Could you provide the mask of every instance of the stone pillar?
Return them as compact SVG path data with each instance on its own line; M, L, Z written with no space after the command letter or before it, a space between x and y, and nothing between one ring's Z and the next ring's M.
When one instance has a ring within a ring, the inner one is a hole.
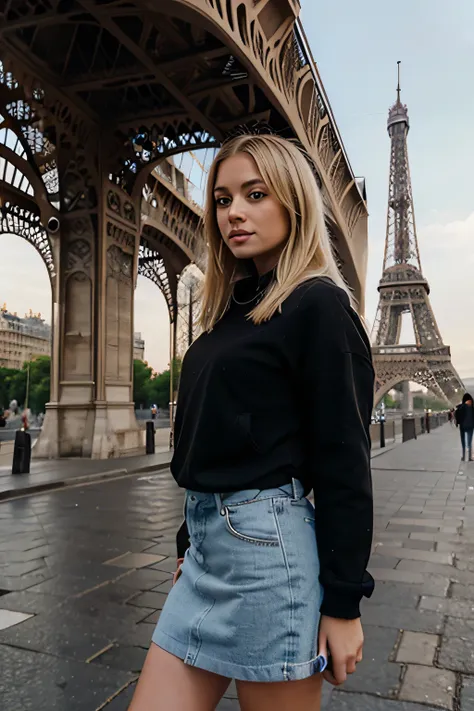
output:
M61 217L59 247L59 271L57 279L57 297L53 306L53 322L54 334L51 393L53 399L48 405L42 433L34 449L35 457L80 457L107 458L127 453L144 451L144 431L139 430L135 419L132 389L133 359L133 312L135 279L139 241L140 210L122 190L108 180L107 160L100 154L101 139L97 137L86 144L87 154L79 147L60 146L58 151L61 199Z

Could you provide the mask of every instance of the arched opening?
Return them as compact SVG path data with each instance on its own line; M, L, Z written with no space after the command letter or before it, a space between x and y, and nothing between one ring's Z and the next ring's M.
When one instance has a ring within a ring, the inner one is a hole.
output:
M51 359L53 343L52 330L52 292L50 275L47 264L36 249L22 237L8 232L0 232L0 248L2 256L2 302L0 306L0 407L10 410L6 428L1 438L13 440L15 430L20 426L22 410L27 409L33 441L37 438L42 424L46 403L50 400L51 373ZM17 406L9 407L16 402Z
M146 216L143 222L134 305L134 389L135 411L139 421L150 416L150 410L155 404L161 417L173 417L168 408L171 396L171 378L174 384L175 397L182 358L190 342L198 335L197 318L199 311L198 292L203 273L195 263L200 261L204 247L196 237L203 206L206 176L216 150L204 149L180 153L168 158L155 166L143 190L142 214Z

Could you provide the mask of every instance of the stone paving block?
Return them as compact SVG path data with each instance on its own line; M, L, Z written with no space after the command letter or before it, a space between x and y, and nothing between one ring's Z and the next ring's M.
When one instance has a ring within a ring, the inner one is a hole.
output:
M172 580L172 573L166 571L156 570L148 568L141 568L143 569L127 572L127 574L120 578L120 584L133 589L145 591L150 590L166 580Z
M462 677L462 685L460 703L460 711L472 711L474 708L474 678L470 677Z
M117 634L117 638L120 643L131 646L138 646L147 649L149 649L155 627L155 624L141 622L127 629L127 630Z
M108 565L123 568L143 568L157 563L165 559L166 555L158 555L146 553L125 553L125 554L104 562L104 565Z
M416 632L404 631L402 637L400 645L396 657L396 661L402 663L426 665L432 666L439 639L437 635L427 634Z
M151 623L155 624L157 623L159 619L161 614L161 610L157 610L152 613L152 614L145 617L141 620L139 621L142 621L146 623Z
M365 640L364 645L364 656L362 662L357 665L357 672L349 676L343 687L348 691L375 693L386 696L394 695L399 688L400 670L400 665L392 663L388 661L395 647L398 637L398 630L392 630L366 625L364 629Z
M446 577L459 577L463 571L459 571L452 566L435 563L411 560L401 560L397 566L397 570L408 572L417 572L421 574L426 573L430 573L442 575Z
M386 530L391 533L397 533L405 531L405 532L432 533L433 527L422 524L416 525L410 525L410 529L407 529L407 525L401 525L397 520L397 523L391 523L388 525Z
M415 665L408 665L399 696L400 700L429 704L451 710L452 711L453 707L456 682L455 674L449 671L432 667L426 667Z
M176 569L176 555L165 559L154 565L150 566L151 569L174 573Z
M464 619L474 619L474 602L470 601L451 599L441 599L434 597L426 596L422 596L419 605L420 610L428 610L448 615L452 617L460 617Z
M135 673L140 673L148 651L140 647L136 647L122 646L116 644L94 659L91 663Z
M435 543L430 541L421 541L413 539L409 539L403 543L403 547L406 548L420 550L429 551L433 551Z
M136 687L136 683L132 683L127 686L123 689L105 706L103 711L128 711L131 703L134 692Z
M436 634L443 632L444 622L443 615L414 609L397 608L387 605L368 605L364 610L364 625L373 625L386 628L399 629Z
M369 571L373 568L380 569L395 569L396 566L401 558L402 557L388 557L383 555L384 548L378 548L377 553L371 556L368 567Z
M419 584L423 583L423 574L410 571L400 570L397 566L396 570L385 568L371 568L371 573L376 581L388 581L412 584Z
M161 583L152 589L153 592L159 592L168 594L171 590L173 586L173 582L171 578Z
M454 599L461 599L472 600L474 597L474 586L466 585L458 583L452 583L450 591L451 597ZM2 602L0 599L0 605Z
M375 587L374 591L370 600L363 598L361 602L364 608L372 604L379 605L389 605L392 607L410 608L415 610L424 591L423 585L410 585L398 583L379 581Z
M129 605L150 608L153 610L161 610L163 607L167 597L167 595L163 593L153 592L145 592L141 594L134 597L129 600Z
M404 548L401 550L397 548L392 549L385 545L383 552L384 556L390 556L397 557L401 559L426 562L430 563L446 565L452 565L453 561L453 555L448 553L431 552L427 551Z
M63 709L69 711L90 711L103 707L106 702L133 678L131 674L123 671L92 665L86 665L49 655L39 654L22 649L20 650L0 645L0 699L2 699L2 711L50 711L54 709ZM8 694L15 703L22 705L12 706L7 700L3 706L3 700L8 699ZM10 692L13 688L15 692L13 698Z
M416 704L403 701L398 701L379 698L375 695L348 693L344 691L336 690L333 694L328 711L439 711L439 707Z
M447 638L443 637L439 658L439 664L446 668L451 670L470 674L474 674L474 638L464 637L457 638Z
M0 608L0 630L4 630L19 624L32 617L34 615L19 612L12 611Z

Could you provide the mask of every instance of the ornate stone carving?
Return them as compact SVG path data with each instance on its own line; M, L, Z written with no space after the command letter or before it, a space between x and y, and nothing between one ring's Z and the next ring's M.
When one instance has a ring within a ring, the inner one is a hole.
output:
M111 245L107 251L107 272L108 276L124 282L131 285L133 272L133 260L131 255L126 253L116 245Z
M91 267L92 252L90 243L86 239L78 238L70 242L68 252L66 269L69 271L74 271L80 269L89 272ZM80 234L84 232L84 229L74 229L75 234ZM76 220L75 225L80 224L78 220Z
M121 247L126 252L133 255L135 248L136 237L132 233L128 232L110 221L107 221L107 235L109 239L109 243L114 243L115 245Z

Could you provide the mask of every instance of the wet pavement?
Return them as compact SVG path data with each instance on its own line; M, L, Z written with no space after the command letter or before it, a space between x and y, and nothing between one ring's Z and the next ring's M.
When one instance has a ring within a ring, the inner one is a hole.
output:
M175 532L182 519L182 493L166 471L81 486L0 502L0 708L4 711L126 711L155 626L166 598L175 564ZM329 711L474 711L474 464L459 464L459 434L448 426L373 457L377 535L370 567L378 582L373 599L364 603L365 656L355 675L329 698L326 690L325 707ZM238 710L235 687L231 686L218 711Z

